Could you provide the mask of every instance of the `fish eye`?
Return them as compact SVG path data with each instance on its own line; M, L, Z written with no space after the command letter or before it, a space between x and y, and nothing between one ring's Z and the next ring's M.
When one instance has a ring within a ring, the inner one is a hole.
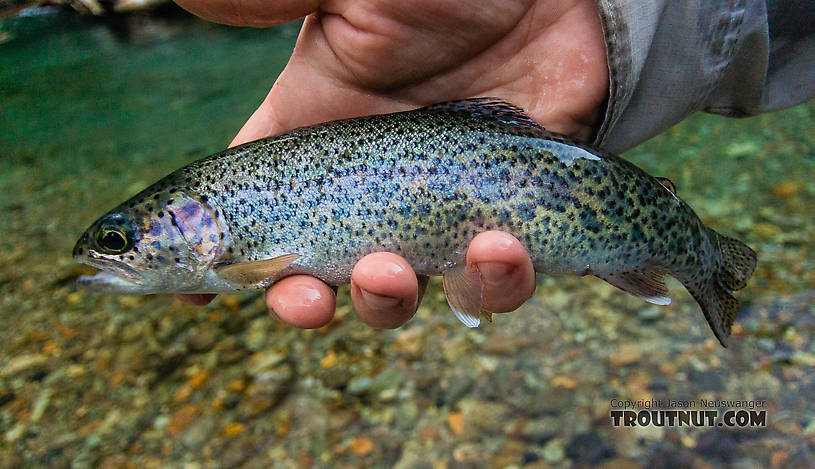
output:
M135 245L135 239L134 230L130 229L124 221L118 217L114 220L109 220L101 225L97 232L96 243L100 251L106 254L121 254L130 250Z
M127 237L123 232L114 230L106 230L100 234L98 241L101 248L111 254L118 254L126 251L127 243Z

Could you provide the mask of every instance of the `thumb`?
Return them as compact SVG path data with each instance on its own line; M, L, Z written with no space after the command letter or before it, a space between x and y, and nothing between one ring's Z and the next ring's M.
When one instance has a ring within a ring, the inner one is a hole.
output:
M278 85L286 72L285 69L260 106L256 109L231 142L229 146L231 147L284 132L292 129L280 121L277 112L278 107L275 103L278 92Z

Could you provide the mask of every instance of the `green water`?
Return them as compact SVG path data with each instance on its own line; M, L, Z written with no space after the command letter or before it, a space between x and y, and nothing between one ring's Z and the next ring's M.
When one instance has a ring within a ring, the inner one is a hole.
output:
M73 281L86 270L69 259L71 247L88 222L176 167L225 147L268 90L291 53L297 28L292 24L264 31L215 26L179 14L161 19L136 16L103 22L60 15L0 19L0 368L0 466L181 467L298 467L550 467L675 465L702 467L802 467L812 461L815 438L815 341L815 226L812 214L815 185L815 104L742 121L700 114L625 155L653 174L669 177L706 223L751 245L759 253L759 268L749 286L738 295L744 302L730 350L718 348L693 300L673 282L674 304L664 309L645 304L598 281L583 279L541 279L536 296L519 311L477 331L465 330L449 313L436 284L415 319L398 331L377 331L359 324L343 299L334 323L318 331L299 331L268 318L258 296L222 297L205 309L181 305L168 296L110 298L75 291ZM767 399L767 429L663 428L612 429L608 413L610 399Z

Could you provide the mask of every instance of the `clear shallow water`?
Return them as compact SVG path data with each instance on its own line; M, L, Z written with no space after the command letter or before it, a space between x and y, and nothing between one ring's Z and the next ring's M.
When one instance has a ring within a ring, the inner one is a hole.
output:
M715 230L743 239L759 252L759 267L751 284L738 295L744 302L730 350L718 348L693 300L673 282L674 305L657 309L592 279L542 279L535 297L521 310L477 331L464 330L449 313L437 284L414 320L398 331L376 331L359 324L344 301L334 323L316 332L284 327L268 317L258 296L222 297L206 309L181 305L166 296L110 298L75 291L73 281L84 269L69 258L75 239L95 217L173 169L225 147L268 90L292 50L296 26L262 30L226 28L179 16L167 19L123 18L112 24L58 15L0 20L0 258L0 460L0 465L93 467L99 465L222 467L304 467L505 467L590 466L803 467L812 460L815 431L813 330L815 326L815 231L811 207L815 199L815 104L741 121L699 115L625 155L651 173L672 178L680 193ZM609 420L610 400L615 399L767 399L769 428L750 430L644 428L613 429Z

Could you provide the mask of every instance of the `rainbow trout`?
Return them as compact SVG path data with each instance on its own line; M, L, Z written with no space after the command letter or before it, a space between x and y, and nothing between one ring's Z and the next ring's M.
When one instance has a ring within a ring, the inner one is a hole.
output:
M72 251L76 260L101 269L96 275L78 278L78 285L102 293L144 294L170 292L222 293L265 288L284 276L307 273L333 285L348 284L354 263L370 252L387 251L403 256L420 276L443 275L446 296L455 315L470 328L478 325L482 314L480 276L465 267L465 253L470 239L485 230L503 230L516 236L530 253L536 272L550 274L594 275L649 302L662 305L670 303L663 276L677 277L699 304L717 339L725 346L738 305L731 292L743 288L755 269L756 256L748 246L708 229L667 180L653 177L628 162L546 131L516 107L489 97L438 104L416 110L327 122L244 144L199 160L173 172L100 218L84 233Z

